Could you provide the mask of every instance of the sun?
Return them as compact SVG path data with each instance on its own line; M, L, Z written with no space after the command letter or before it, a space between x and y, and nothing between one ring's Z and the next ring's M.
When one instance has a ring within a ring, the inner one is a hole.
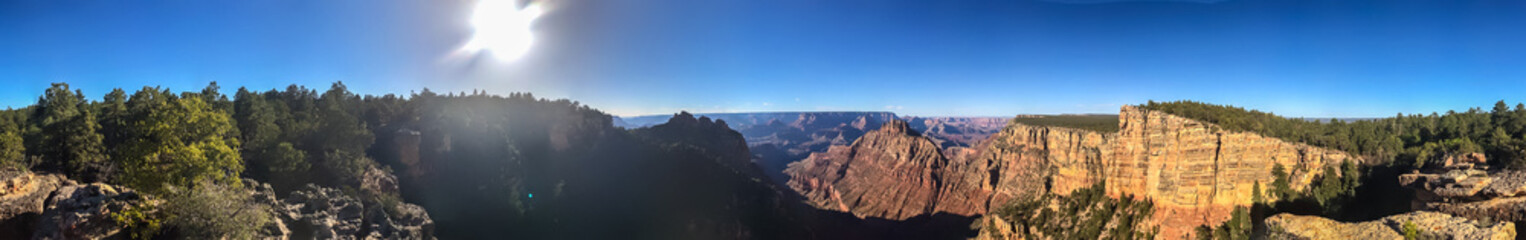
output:
M514 60L519 58L529 51L534 42L534 35L531 28L534 21L544 13L543 8L537 3L526 4L521 8L518 0L481 0L474 8L470 22L474 30L472 38L462 47L463 51L474 53L487 53L501 60Z

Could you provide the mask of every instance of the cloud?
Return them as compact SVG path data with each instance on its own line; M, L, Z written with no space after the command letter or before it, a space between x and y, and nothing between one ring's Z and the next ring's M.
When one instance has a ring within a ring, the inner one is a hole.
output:
M762 106L770 106L773 104L769 102L764 102L763 101Z
M887 105L883 107L887 110L897 110L904 109L904 106L894 105Z

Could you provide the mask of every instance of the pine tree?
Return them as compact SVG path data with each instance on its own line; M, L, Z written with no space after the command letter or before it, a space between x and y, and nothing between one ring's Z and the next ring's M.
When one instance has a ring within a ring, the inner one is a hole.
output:
M117 148L125 139L125 131L128 126L126 116L127 112L126 103L126 94L122 89L116 88L105 96L102 102L98 104L97 110L100 114L99 123L101 127L100 132L103 137L103 142L108 152Z
M1278 201L1289 201L1293 196L1293 192L1290 185L1289 179L1289 175L1284 166L1279 163L1275 163L1272 172L1274 179L1272 186L1273 197L1274 195Z
M130 122L127 140L118 152L124 172L124 182L130 186L152 192L164 192L165 186L192 187L200 183L227 184L238 185L239 174L244 168L237 150L239 146L230 117L206 103L200 98L178 98L167 92L152 88L145 88L134 95L128 103Z
M33 125L38 127L39 131L31 135L28 149L34 149L34 154L43 157L42 167L46 169L54 169L63 171L72 177L83 179L89 181L100 181L97 171L104 171L98 167L105 162L106 158L102 137L98 132L100 126L83 95L77 90L71 91L67 83L54 83L39 100L32 117Z
M24 157L25 149L19 128L13 124L5 123L5 119L0 119L0 167L13 167L17 168L24 167Z

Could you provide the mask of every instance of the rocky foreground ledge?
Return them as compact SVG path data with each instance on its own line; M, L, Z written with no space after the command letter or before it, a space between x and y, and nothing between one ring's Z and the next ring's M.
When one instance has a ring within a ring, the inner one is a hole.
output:
M1481 222L1437 212L1420 211L1386 217L1378 220L1352 223L1341 222L1315 216L1307 216L1287 214L1279 214L1266 219L1266 239L1405 239L1407 229L1414 236L1423 239L1514 239L1517 234L1512 222Z
M121 186L98 183L81 184L56 174L41 174L18 171L0 170L0 239L114 239L127 237L123 226L116 223L110 214L127 208L159 206L163 201ZM422 208L412 204L400 203L394 206L368 205L335 189L311 185L294 192L284 199L277 199L268 185L246 180L247 191L255 199L254 204L267 205L273 218L255 238L267 239L433 239L434 222Z

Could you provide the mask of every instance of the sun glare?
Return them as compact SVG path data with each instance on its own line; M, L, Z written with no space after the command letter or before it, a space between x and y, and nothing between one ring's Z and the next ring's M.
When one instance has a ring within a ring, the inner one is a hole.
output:
M474 29L474 35L462 49L467 52L476 53L487 53L501 60L516 60L528 52L534 41L534 36L531 30L532 23L543 14L543 8L537 3L530 3L521 8L518 0L482 0L475 7L470 21Z

